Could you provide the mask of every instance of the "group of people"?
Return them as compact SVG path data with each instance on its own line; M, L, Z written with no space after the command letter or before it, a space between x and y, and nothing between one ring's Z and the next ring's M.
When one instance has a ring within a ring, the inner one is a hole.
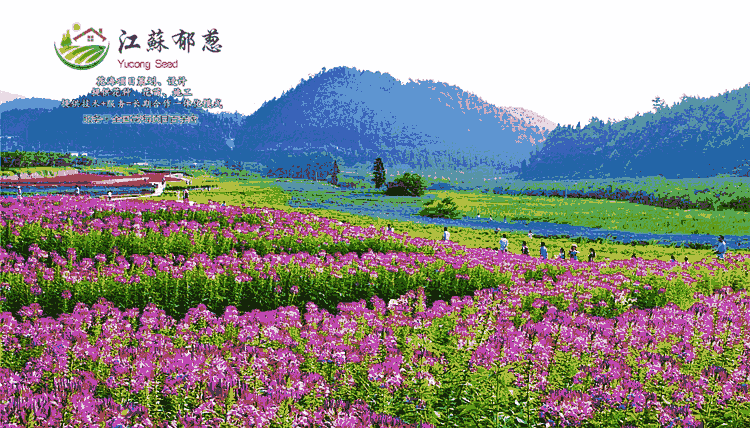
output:
M499 251L508 253L509 243L506 234L503 234L500 243ZM578 260L578 254L577 245L573 244L568 254L569 260ZM548 251L544 242L541 242L540 249L540 254L541 258L546 259L548 258ZM526 241L522 241L521 254L525 255L529 255L529 250ZM589 251L588 261L591 262L596 258L596 252L592 247ZM566 259L566 254L565 249L561 247L557 258L562 260ZM531 232L528 233L531 237Z
M723 235L718 238L719 243L715 252L718 259L723 259L727 251L727 245ZM499 244L499 248L494 249L507 253L509 249L509 242L506 234L502 234ZM577 245L573 244L568 254L569 260L578 260L578 253ZM545 242L541 242L540 249L540 256L544 259L548 259L548 251L545 245ZM596 257L596 250L590 247L589 251L588 262L594 261ZM521 254L525 255L529 255L529 250L526 241L522 241ZM442 241L450 241L450 233L447 227L444 227ZM565 249L561 246L557 259L566 259L566 254ZM531 229L528 234L530 240L533 236ZM674 255L671 255L671 261L676 262ZM636 254L632 253L632 258L636 259ZM688 262L688 258L686 256L683 261ZM495 232L498 233L500 229L496 229Z
M568 257L570 260L574 260L578 261L578 256L579 252L576 244L572 244L570 249L568 253ZM544 242L541 242L540 249L540 254L543 259L548 259L548 252ZM595 249L591 248L589 250L588 261L591 262L595 261L596 255ZM562 246L557 256L557 259L566 260L566 254L565 250ZM525 253L528 254L528 248ZM525 247L525 241L523 241Z
M502 234L499 243L499 248L495 248L501 252L507 253L509 250L509 242L506 234ZM578 260L578 253L577 245L573 244L567 256L572 260ZM541 242L540 249L540 254L543 259L548 259L548 251L546 247L545 242ZM441 241L450 241L450 233L447 227L444 227L443 235ZM521 254L525 255L529 255L529 250L526 241L522 241ZM591 262L595 260L596 256L595 250L592 247L589 251L588 261ZM560 252L557 257L559 259L566 259L566 254L564 248L560 247ZM533 239L533 234L531 230L529 230L528 235L529 239ZM500 229L496 229L495 232L498 233Z

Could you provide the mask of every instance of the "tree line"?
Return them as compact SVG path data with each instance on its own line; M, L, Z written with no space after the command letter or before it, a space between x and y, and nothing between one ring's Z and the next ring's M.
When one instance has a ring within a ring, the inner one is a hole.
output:
M69 153L62 153L35 151L33 152L19 150L11 152L0 152L0 165L3 168L18 168L41 167L56 167L79 166L89 166L93 163L92 159L86 156L73 156Z

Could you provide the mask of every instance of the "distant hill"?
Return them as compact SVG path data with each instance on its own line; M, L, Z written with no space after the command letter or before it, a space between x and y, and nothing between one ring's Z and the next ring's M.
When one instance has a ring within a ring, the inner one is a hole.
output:
M36 108L51 109L60 106L60 100L55 100L39 98L19 98L10 101L4 102L0 104L0 114L6 111L17 109L25 109Z
M658 98L654 100L654 111L619 121L605 123L594 116L585 127L557 126L548 136L542 149L523 165L520 178L531 179L630 177L663 175L668 178L708 177L723 174L747 175L750 164L750 84L741 88L706 98L683 96L679 103L668 106Z
M6 92L0 90L0 104L16 99L21 98L26 98L23 96Z
M324 154L336 159L342 166L368 163L381 156L387 166L406 165L418 169L453 170L483 167L489 171L506 171L519 167L523 159L527 159L532 151L541 147L554 123L539 115L524 109L497 107L458 87L429 80L401 82L386 73L362 71L347 67L339 67L302 80L296 87L265 103L244 121L237 134L232 157L239 161L258 161L272 168L277 160L303 155Z
M121 102L138 103L140 107L125 106L121 108L93 107L62 108L58 100L55 107L49 110L38 108L8 110L0 115L0 127L5 135L16 136L11 140L15 147L59 152L80 151L126 156L146 157L161 159L227 159L231 150L227 143L241 119L238 114L214 114L200 108L177 106L175 97L160 98L160 107L142 107L145 101L155 101L154 97L146 97L136 91L127 96L80 96L75 100L104 103L111 100L117 105ZM83 114L115 115L136 114L158 115L188 115L195 113L198 117L198 124L82 124ZM162 104L168 99L171 105L166 109Z
M48 99L34 98L26 98L19 95L10 94L6 92L0 91L0 119L3 112L15 109L34 109L38 108L45 109L50 109L60 105L60 101ZM3 135L1 124L0 126L0 135Z

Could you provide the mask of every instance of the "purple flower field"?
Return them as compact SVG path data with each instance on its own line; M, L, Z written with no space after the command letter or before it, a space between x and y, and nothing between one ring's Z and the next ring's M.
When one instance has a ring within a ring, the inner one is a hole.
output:
M0 198L0 328L0 426L202 427L387 427L554 426L617 427L640 426L750 426L750 320L747 294L750 254L690 264L637 259L591 263L513 255L349 225L312 215L246 207L189 206L170 201L105 201L64 196Z

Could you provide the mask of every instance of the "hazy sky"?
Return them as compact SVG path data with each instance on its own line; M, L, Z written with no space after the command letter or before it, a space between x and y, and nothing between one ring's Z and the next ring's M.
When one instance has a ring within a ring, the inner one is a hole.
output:
M588 123L590 117L621 119L651 110L651 100L658 94L671 105L683 94L706 97L750 83L750 36L747 20L750 15L749 1L508 1L447 3L396 1L359 2L205 1L158 2L133 0L112 2L16 1L3 1L0 10L0 90L29 97L72 98L91 91L97 76L157 76L166 91L166 76L185 76L192 93L199 98L222 98L225 111L254 112L263 102L298 84L300 79L328 67L347 66L390 74L401 80L431 79L456 85L496 105L524 107L562 124ZM75 24L102 29L111 45L107 59L93 70L74 71L61 63L53 51L65 32ZM182 29L196 34L191 53L179 50L170 39ZM217 28L221 53L202 51L204 34L211 28ZM162 29L167 50L146 52L149 32ZM121 29L136 35L141 48L118 52ZM121 68L118 60L151 62L151 70ZM155 69L156 60L179 62L176 70Z

